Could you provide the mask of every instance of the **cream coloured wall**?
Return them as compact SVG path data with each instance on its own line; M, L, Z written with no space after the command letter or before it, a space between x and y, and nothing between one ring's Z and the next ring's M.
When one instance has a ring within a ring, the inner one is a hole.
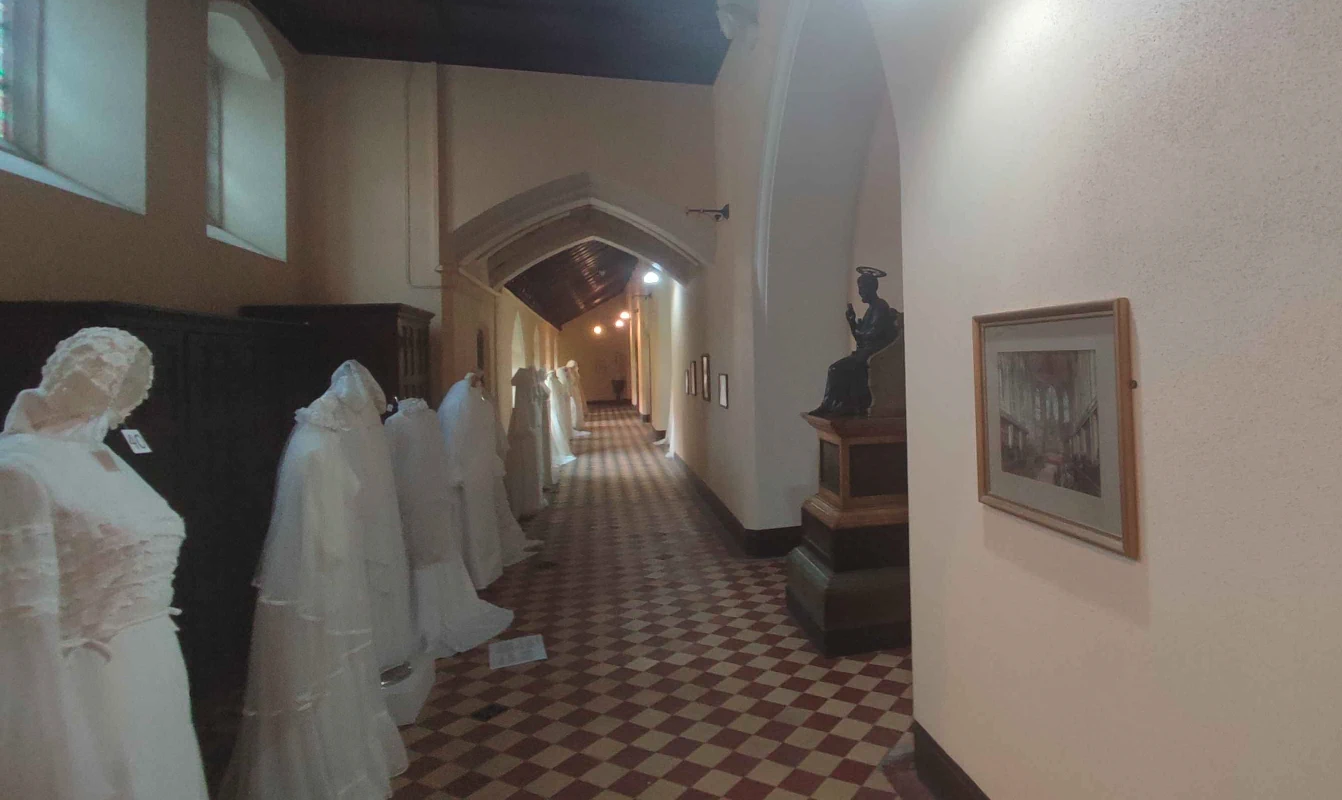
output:
M711 202L713 191L713 120L712 91L708 87L464 67L442 67L446 100L443 126L448 143L451 180L449 218L454 228L501 201L551 180L587 170L682 206Z
M1342 310L1342 160L1342 100L1332 88L1342 83L1342 7L1333 1L1019 0L867 2L890 78L901 151L908 344L914 648L918 664L915 715L992 798L1040 800L1182 798L1321 798L1342 796L1342 696L1335 690L1342 663L1342 550L1336 531L1342 501L1333 486L1342 439L1337 400L1342 393L1342 329L1332 322ZM976 503L970 317L979 313L1119 296L1133 305L1142 559L1132 563Z
M436 355L441 347L441 296L437 274L438 232L435 210L438 197L436 85L433 68L399 62L323 57L305 57L298 75L296 94L301 97L302 145L298 154L304 197L298 243L302 260L310 266L306 293L316 301L338 303L403 303L436 313L430 342ZM446 390L449 376L435 369L433 384L437 396Z
M589 401L603 401L616 399L610 382L614 379L626 380L623 398L626 402L631 401L630 340L627 326L622 329L613 327L620 311L628 307L623 295L594 308L560 329L558 337L558 352L560 365L574 359L579 365L585 394ZM602 335L593 334L593 327L599 324L605 329Z
M0 171L0 296L7 300L116 300L228 313L241 304L299 301L305 268L301 261L279 262L206 237L205 228L205 77L207 46L207 3L203 0L147 0L147 97L145 214L127 211ZM290 232L295 230L298 195L290 158L288 187ZM288 72L295 69L300 57L269 27ZM286 134L291 155L297 149L297 131L292 125Z

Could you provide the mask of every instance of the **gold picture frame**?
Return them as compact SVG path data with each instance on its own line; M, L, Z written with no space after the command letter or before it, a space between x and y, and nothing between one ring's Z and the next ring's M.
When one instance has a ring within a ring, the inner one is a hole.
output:
M983 315L973 318L974 374L979 500L984 504L1132 559L1140 558L1138 511L1130 307L1126 297L1112 300Z

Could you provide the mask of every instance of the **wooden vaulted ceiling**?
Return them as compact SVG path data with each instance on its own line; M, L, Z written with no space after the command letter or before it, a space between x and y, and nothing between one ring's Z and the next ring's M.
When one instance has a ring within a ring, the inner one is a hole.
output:
M637 267L638 258L606 243L590 240L573 246L536 264L507 283L507 288L544 319L560 328L594 308L622 294Z
M303 53L350 56L695 84L713 84L729 46L716 18L716 0L253 0L255 6Z

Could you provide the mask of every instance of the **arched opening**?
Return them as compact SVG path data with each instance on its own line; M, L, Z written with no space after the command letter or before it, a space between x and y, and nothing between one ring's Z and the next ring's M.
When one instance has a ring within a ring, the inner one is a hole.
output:
M874 131L894 136L894 124L877 125L890 106L879 52L861 0L796 0L789 7L768 115L756 233L755 405L757 430L771 433L755 437L759 510L768 528L796 525L802 502L816 490L815 436L798 414L819 404L828 366L854 347L844 320L844 308L855 286L855 256L882 262L869 264L891 273L882 283L882 296L901 281L897 243L895 251L877 255L855 244L862 210L887 228L898 228L899 208L862 209L864 194L878 199L898 196L897 146L889 142L882 152L895 158L894 191L864 192Z
M600 241L658 265L671 277L685 284L709 267L715 235L710 223L685 216L682 209L634 189L583 172L542 185L495 205L454 230L449 246L455 266L472 271L496 289L543 260L585 242Z

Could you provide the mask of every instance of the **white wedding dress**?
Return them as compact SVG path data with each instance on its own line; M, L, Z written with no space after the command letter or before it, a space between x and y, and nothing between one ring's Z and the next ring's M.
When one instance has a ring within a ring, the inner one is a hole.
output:
M398 547L376 546L375 534L388 535L383 511L373 507L388 502L377 494L379 482L365 463L370 453L359 451L383 436L377 412L382 394L362 368L349 361L335 373L330 390L300 412L281 463L272 518L256 582L259 589L242 726L220 796L224 800L381 800L391 796L391 778L408 766L405 750L380 688L380 659L405 661L398 637L410 638L406 579L404 634L386 635L402 624L392 617L387 598L399 591L381 562ZM400 535L394 492L390 500L396 536ZM384 616L382 647L377 647L378 615ZM383 580L381 604L370 583ZM404 545L398 546L404 570Z
M391 443L398 498L412 566L418 630L430 655L443 657L470 650L498 635L511 625L514 613L478 598L463 558L463 542L460 527L460 492L451 488L451 466L437 417L424 400L414 398L401 401L397 413L387 420L386 427Z
M102 441L148 395L153 373L149 348L125 330L89 327L60 343L43 368L40 388L20 392L8 414L0 441L0 797L39 800L207 800L198 744L191 723L187 677L171 616L172 580L185 530L181 517Z
M555 466L552 454L553 440L550 407L551 400L550 391L546 384L544 370L539 368L532 368L537 397L538 406L540 411L539 426L539 434L541 442L542 458L542 475L543 487L551 487L556 483L554 473Z
M469 374L451 387L438 409L440 429L449 458L448 482L455 493L464 545L463 550L468 571L476 590L484 589L502 575L504 563L502 545L498 528L498 516L493 497L494 480L502 474L502 464L497 464L495 431L486 414L487 408L481 389L473 384L474 376Z
M518 369L511 382L515 389L515 401L508 432L508 448L505 460L505 477L508 497L514 514L520 518L530 517L545 508L547 504L543 491L543 450L541 438L541 397L537 391L535 370L524 367Z
M569 444L573 434L571 419L571 402L567 387L558 371L551 371L547 376L546 385L550 392L551 438L551 458L555 469L576 460Z
M587 404L578 365L575 360L570 360L565 367L565 379L570 391L572 423L576 436L591 435L586 422Z

